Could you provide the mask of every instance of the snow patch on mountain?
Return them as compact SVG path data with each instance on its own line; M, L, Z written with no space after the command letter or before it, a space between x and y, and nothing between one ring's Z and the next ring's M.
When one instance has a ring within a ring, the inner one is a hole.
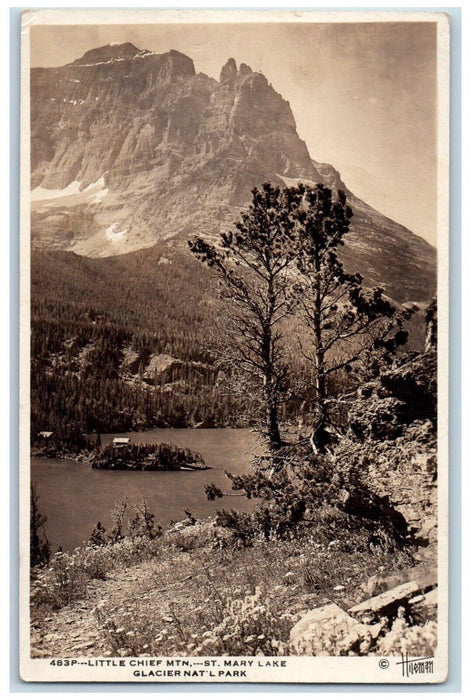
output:
M38 187L32 190L31 195L31 201L37 201L52 200L80 193L81 182L74 180L66 187L62 189L49 189L41 187Z
M95 182L90 184L81 191L81 182L76 180L73 181L63 189L50 189L42 187L38 187L32 190L31 195L31 199L32 203L44 207L59 207L65 204L69 206L75 206L81 204L93 204L102 203L109 191L105 186L104 174Z
M107 228L105 233L106 239L112 242L119 242L123 238L127 231L127 229L120 231L115 232L115 228L119 225L115 222Z

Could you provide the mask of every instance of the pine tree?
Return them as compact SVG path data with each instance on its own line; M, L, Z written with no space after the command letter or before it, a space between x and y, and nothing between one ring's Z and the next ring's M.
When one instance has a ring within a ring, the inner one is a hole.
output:
M215 246L198 237L189 242L191 252L214 271L220 282L221 296L229 302L224 320L225 359L233 373L242 374L249 380L248 384L261 400L264 408L264 431L271 449L276 451L282 444L279 421L280 404L287 389L288 366L282 342L281 322L292 310L289 292L291 283L290 266L295 255L295 213L301 201L301 193L291 189L281 189L266 182L261 188L252 190L252 202L248 210L235 225L235 230L221 235L219 245Z
M370 373L375 371L375 363L382 362L407 340L408 334L404 329L404 323L413 313L412 309L400 308L388 299L381 288L363 289L361 275L347 273L338 253L348 232L352 213L343 191L339 190L334 198L332 191L323 185L318 185L314 188L298 185L297 192L302 198L302 204L296 213L297 223L297 248L296 265L300 273L299 298L303 327L300 344L302 354L312 369L315 410L315 424L311 440L314 451L323 451L331 438L329 431L330 416L329 407L336 404L335 392L327 381L341 371L354 372L363 369Z

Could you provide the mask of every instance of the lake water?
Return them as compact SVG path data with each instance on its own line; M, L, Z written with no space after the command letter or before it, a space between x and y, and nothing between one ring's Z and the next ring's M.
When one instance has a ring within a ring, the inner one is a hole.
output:
M246 429L222 429L160 429L135 433L123 433L118 435L130 437L134 443L170 443L199 452L212 470L172 472L137 472L94 470L86 463L67 460L34 458L31 464L31 477L39 496L39 510L47 519L45 530L54 550L60 545L65 550L78 546L88 539L96 523L100 521L108 528L110 524L110 514L115 504L126 497L130 503L138 503L144 495L149 508L156 515L156 521L165 527L172 520L183 520L186 508L197 518L207 517L222 508L252 511L256 503L239 496L227 496L210 503L204 491L204 485L213 482L229 494L231 485L223 470L236 474L247 473L254 449L260 444L257 435ZM103 446L109 443L117 434L101 436Z

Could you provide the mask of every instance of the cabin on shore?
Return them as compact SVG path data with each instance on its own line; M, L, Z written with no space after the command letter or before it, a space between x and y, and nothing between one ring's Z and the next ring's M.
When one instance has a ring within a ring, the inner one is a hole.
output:
M112 442L113 447L116 448L120 448L124 447L129 446L130 442L130 438L128 437L115 437Z
M45 440L49 439L53 434L53 432L51 431L41 431L38 433L38 437Z

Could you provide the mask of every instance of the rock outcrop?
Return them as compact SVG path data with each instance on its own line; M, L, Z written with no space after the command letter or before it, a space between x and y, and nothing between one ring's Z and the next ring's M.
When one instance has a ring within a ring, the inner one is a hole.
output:
M260 73L230 58L221 70L220 82L196 71L192 59L175 50L157 55L128 43L92 49L71 64L56 68L34 68L31 72L31 136L32 238L36 247L63 249L90 256L108 256L148 247L163 239L174 237L185 240L193 234L216 235L230 226L250 200L252 188L268 180L281 186L300 182L323 183L332 188L346 188L334 166L313 161L304 142L298 136L292 109ZM435 251L427 243L348 193L355 215L343 254L348 267L361 271L367 284L385 283L389 294L399 301L429 299L435 290Z
M397 612L399 607L405 605L420 592L420 585L415 581L408 581L391 590L386 591L349 609L351 615L364 622L369 623L374 620L378 620L385 615Z
M435 577L433 581L409 580L395 586L376 596L364 600L346 611L334 603L328 603L305 613L290 631L290 652L297 654L306 654L316 656L334 656L380 654L387 653L389 645L392 651L402 636L419 635L437 616L438 590ZM395 628L400 625L399 634Z
M436 428L437 384L436 350L433 346L427 352L404 357L393 366L383 371L378 378L362 386L358 392L358 398L351 403L349 410L349 427L354 439L343 447L349 464L365 483L370 485L377 498L385 500L407 523L408 532L420 543L435 545L437 540L437 459Z

